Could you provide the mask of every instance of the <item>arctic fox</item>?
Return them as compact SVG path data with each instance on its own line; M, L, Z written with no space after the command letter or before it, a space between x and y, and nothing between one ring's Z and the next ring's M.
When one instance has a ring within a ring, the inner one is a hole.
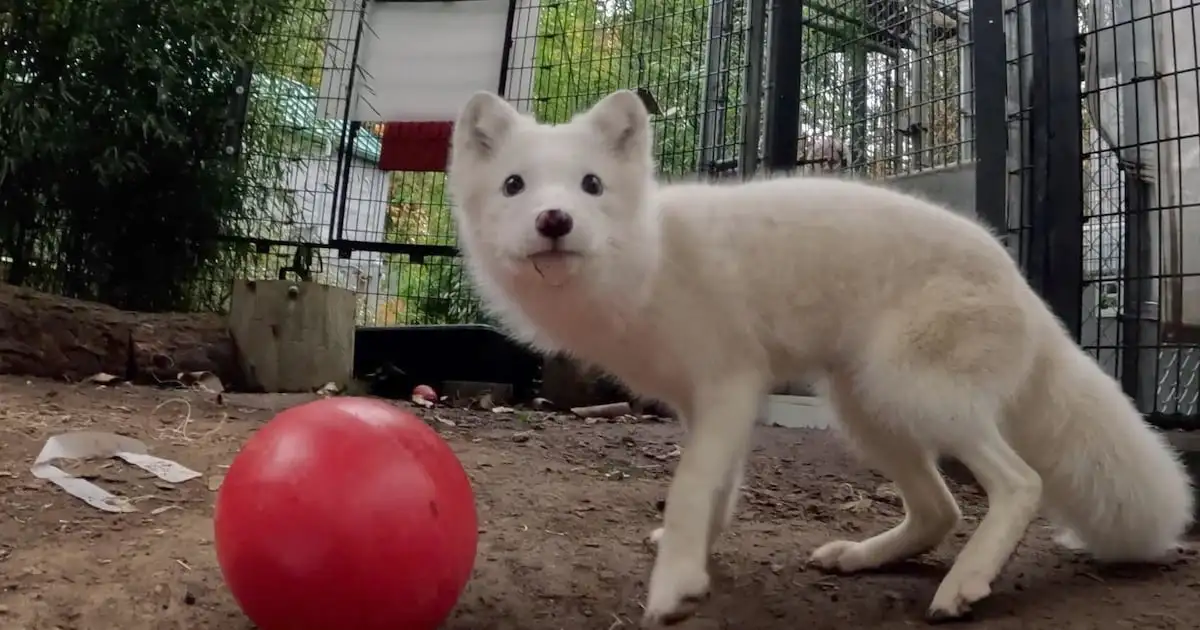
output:
M829 571L856 572L905 559L936 547L960 521L960 511L934 462L939 455L953 456L970 468L989 496L987 513L940 585L926 613L931 620L959 618L984 596L1040 509L1072 540L1102 560L1146 561L1164 558L1192 521L1193 493L1186 472L1162 437L1146 425L1114 380L1080 349L1026 281L1006 250L983 226L931 203L878 186L826 177L776 178L737 184L656 183L649 115L635 93L620 90L563 125L542 125L491 93L478 93L465 105L454 128L449 183L461 245L477 291L514 336L546 351L566 352L609 371L637 393L671 404L688 423L687 443L669 489L642 623L650 627L689 616L710 587L706 564L712 542L732 512L759 402L779 382L819 377L851 444L898 487L906 508L905 519L892 529L861 541L833 540L811 553L812 564Z

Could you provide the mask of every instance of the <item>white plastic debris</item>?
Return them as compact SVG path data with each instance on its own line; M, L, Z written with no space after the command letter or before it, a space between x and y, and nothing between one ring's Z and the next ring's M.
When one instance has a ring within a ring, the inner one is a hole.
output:
M119 458L152 474L169 483L179 483L199 477L201 474L172 461L149 455L146 444L134 438L105 432L80 431L53 436L48 439L34 462L31 471L34 476L52 482L73 496L100 510L117 513L138 511L136 507L127 499L112 494L87 480L74 476L51 463L61 459L79 460Z

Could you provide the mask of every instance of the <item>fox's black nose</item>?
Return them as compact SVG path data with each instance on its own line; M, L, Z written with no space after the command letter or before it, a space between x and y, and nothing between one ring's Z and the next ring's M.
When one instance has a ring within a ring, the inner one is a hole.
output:
M540 212L535 221L535 226L539 234L547 238L554 239L562 238L571 232L573 225L573 220L571 215L559 209L551 209Z

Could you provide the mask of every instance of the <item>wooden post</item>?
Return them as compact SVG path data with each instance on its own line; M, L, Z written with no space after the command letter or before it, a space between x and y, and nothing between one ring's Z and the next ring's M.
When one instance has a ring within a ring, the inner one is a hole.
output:
M239 280L234 282L231 300L229 327L238 351L238 357L248 388L269 392L310 392L330 382L344 388L352 379L356 304L354 293L346 289L310 282L295 282L287 280Z

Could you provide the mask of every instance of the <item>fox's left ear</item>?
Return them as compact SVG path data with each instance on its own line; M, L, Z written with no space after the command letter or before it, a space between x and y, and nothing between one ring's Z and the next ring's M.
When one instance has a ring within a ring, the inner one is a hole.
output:
M608 95L580 117L582 122L591 126L604 138L615 154L621 157L651 159L652 135L649 114L643 102L636 92L629 90L621 90Z

